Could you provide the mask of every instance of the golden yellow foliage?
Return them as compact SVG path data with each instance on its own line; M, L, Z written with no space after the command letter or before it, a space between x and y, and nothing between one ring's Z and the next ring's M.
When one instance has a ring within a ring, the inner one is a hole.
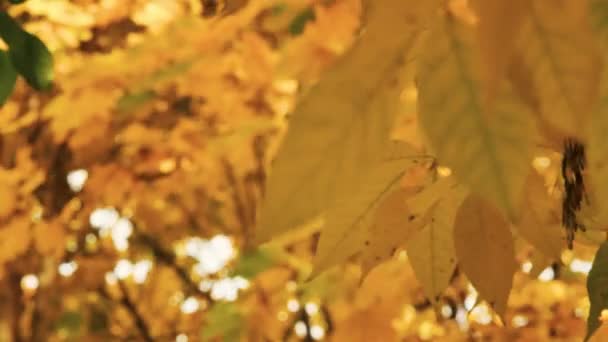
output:
M530 151L532 144L533 122L525 107L519 104L505 80L497 79L497 97L491 104L485 101L486 93L480 81L472 29L447 12L435 25L427 37L425 46L419 60L419 88L420 94L419 105L422 127L440 162L451 168L457 176L470 186L472 191L489 200L500 208L510 217L515 216L524 182L529 169Z
M467 1L363 0L160 0L88 1L0 0L0 341L419 341L505 341L578 340L586 336L601 341L606 314L605 283L608 169L605 67L608 7L604 0Z
M454 231L455 250L460 264L469 279L479 292L482 298L504 319L508 297L511 290L513 275L517 267L514 255L514 248L508 223L502 214L477 196L470 196L465 200L456 217Z

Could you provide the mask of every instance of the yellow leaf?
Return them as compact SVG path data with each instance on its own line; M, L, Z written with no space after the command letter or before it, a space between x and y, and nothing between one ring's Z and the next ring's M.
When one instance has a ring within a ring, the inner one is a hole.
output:
M548 267L550 267L553 262L555 262L555 259L548 257L543 253L536 250L533 250L529 260L532 264L532 268L529 273L529 276L533 279L538 278L541 273Z
M426 296L433 302L437 303L438 297L449 284L456 265L456 256L454 248L454 223L457 211L468 192L462 186L458 186L446 179L446 183L451 183L451 187L444 192L442 197L432 208L427 221L429 223L407 243L407 249L408 257L418 279L422 286Z
M479 43L481 68L481 78L487 87L487 95L490 102L497 90L497 86L501 83L514 51L516 42L520 35L528 9L527 0L503 0L487 1L482 0L476 1L475 6L479 19L476 32Z
M433 183L425 187L423 190L407 199L407 205L410 211L414 213L426 213L438 201L456 186L456 183L454 177L442 177Z
M385 342L400 341L394 328L393 320L398 317L404 304L411 301L415 296L417 289L417 283L412 281L412 271L410 266L405 262L397 260L391 260L373 269L365 279L357 293L354 310L343 320L336 322L336 330L332 337L332 341L338 342L342 341L355 342L381 341Z
M526 107L516 101L507 82L501 82L497 96L489 108L483 101L484 93L480 80L477 61L472 29L466 27L451 16L446 14L428 36L419 59L419 105L421 125L441 164L450 167L457 178L470 187L470 189L486 198L503 210L511 217L515 216L523 185L529 169L531 141L534 127Z
M365 241L364 250L361 257L361 262L364 274L376 265L392 256L398 247L405 242L423 226L426 221L423 213L418 215L410 211L406 203L407 199L412 196L412 190L398 189L386 196L375 212L373 222L367 230L367 237Z
M596 98L601 64L598 50L595 44L587 12L588 2L577 0L535 0L530 2L530 14L522 35L523 39L519 47L524 61L532 75L535 91L539 100L541 119L563 136L582 138L589 112Z
M291 118L289 130L272 167L265 198L259 218L256 242L261 243L280 233L302 224L318 215L338 198L351 191L352 187L366 181L360 169L377 163L383 156L399 105L399 94L407 81L399 71L407 63L405 57L413 48L418 36L417 23L431 2L393 0L365 1L365 30L354 46L301 101ZM405 75L412 74L404 71Z
M337 342L341 341L358 342L379 341L394 342L400 341L391 323L393 317L386 315L382 308L371 307L367 309L354 312L347 320L339 324L331 340Z
M591 113L588 128L588 146L587 151L589 175L588 176L589 190L600 189L599 191L593 191L590 204L594 207L598 215L597 220L605 227L608 222L608 192L603 189L608 189L608 116L606 115L608 108L608 69L604 69L602 73L600 89L600 96Z
M522 237L548 257L559 260L564 243L564 231L561 225L561 202L559 198L551 197L548 192L543 179L537 172L531 172L526 184L520 215L515 226L518 232Z
M514 254L514 245L508 223L500 212L487 202L476 196L471 196L465 200L457 214L454 229L455 248L460 267L485 301L503 318L512 284L514 273L517 267Z
M352 184L353 190L335 201L327 211L325 224L322 230L314 262L314 269L313 276L333 266L343 262L356 253L363 249L368 227L372 224L374 211L391 190L397 186L408 165L412 162L411 158L388 161L371 169L365 168L359 171L364 178L365 182L361 184Z
M380 305L385 307L386 311L393 315L397 314L401 308L399 304L406 301L410 301L417 295L418 285L413 279L414 274L412 269L408 263L402 260L392 259L382 264L375 268L366 276L358 290L354 305L359 308L368 308L371 306Z

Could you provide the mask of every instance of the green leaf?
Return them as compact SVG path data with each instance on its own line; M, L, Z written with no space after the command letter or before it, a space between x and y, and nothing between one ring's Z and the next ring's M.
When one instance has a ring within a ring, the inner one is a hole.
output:
M33 88L40 90L48 90L52 86L53 76L53 59L51 53L40 39L24 30L20 27L18 23L5 12L0 12L0 35L5 42L9 45L9 55L15 68L26 80Z
M206 321L201 331L201 337L203 341L206 341L215 338L222 337L221 341L230 342L237 342L239 341L244 322L243 317L238 308L234 303L221 302L213 303L213 306L206 315Z
M313 7L309 7L299 13L291 22L288 28L290 34L296 36L301 34L304 30L307 23L311 21L315 20L315 15Z
M232 274L250 279L269 268L275 264L275 259L271 251L262 248L258 248L241 256L234 267Z
M12 64L9 57L8 52L0 50L0 106L2 106L10 95L11 95L16 81L17 73Z
M406 63L404 57L413 47L417 37L416 22L421 16L422 8L432 7L427 2L392 0L366 1L366 30L354 46L301 101L292 115L288 133L274 161L257 227L256 242L260 243L303 224L317 217L338 198L345 198L352 192L354 187L366 182L365 173L360 169L378 164L384 156L383 152L389 144L389 136L399 104L399 95L404 80L397 72ZM408 16L412 20L403 20Z
M108 327L108 314L104 309L96 308L91 310L89 321L89 328L91 332L97 333L107 331Z
M27 0L10 0L8 1L12 4L20 4L26 1Z
M586 342L600 326L600 322L599 320L602 310L608 309L608 241L606 241L598 249L593 262L592 267L588 275L587 286L588 295L590 303L590 307L587 325L587 333L585 339Z
M486 101L487 90L480 80L477 50L472 30L449 15L445 15L427 37L426 43L420 55L418 80L420 120L422 128L439 159L439 163L450 167L457 178L474 192L488 199L511 217L515 217L525 179L529 171L534 123L525 106L517 101L506 80L502 79L491 102Z
M73 336L79 334L83 319L82 315L78 312L74 311L68 311L62 314L62 315L56 323L57 329L61 329L66 331L69 335Z
M139 92L126 94L121 97L116 104L117 110L127 112L131 111L140 106L152 100L156 97L156 93L151 90L144 90Z

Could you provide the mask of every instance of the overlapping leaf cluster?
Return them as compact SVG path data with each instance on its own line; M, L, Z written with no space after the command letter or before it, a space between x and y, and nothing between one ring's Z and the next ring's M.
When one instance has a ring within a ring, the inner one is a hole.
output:
M251 240L256 203L262 191L268 154L283 126L282 118L291 107L298 82L295 75L313 77L347 47L360 18L357 0L332 5L291 2L251 1L245 6L223 6L221 17L210 17L202 3L179 1L76 2L68 1L26 1L1 13L12 26L2 27L2 34L20 34L2 38L3 48L16 53L1 66L15 68L27 83L40 76L45 83L51 69L55 73L52 92L35 92L21 79L2 72L0 79L15 89L0 110L0 266L2 326L11 328L2 330L1 340L82 340L175 340L176 336L209 339L227 337L277 340L295 324L275 319L294 289L285 285L300 269L296 256L272 269L280 258L265 250L231 254L229 265L212 271L203 270L218 261L206 260L201 268L200 245L217 236L229 238L235 249ZM37 35L53 51L54 67L31 58L38 50L18 44ZM118 222L126 229L121 244L112 232ZM68 182L73 174L80 174L80 188L70 188ZM109 222L102 230L95 218L100 211ZM314 18L299 16L314 9L316 27L305 29ZM233 289L235 280L240 284L239 297L222 289ZM149 264L147 273L135 277L137 267ZM125 266L127 276L116 276L119 265ZM337 21L338 29L327 35L324 31ZM262 316L268 321L260 326L250 323ZM254 290L244 293L242 283L250 283ZM194 309L183 310L184 303L195 305ZM21 72L17 63L33 69Z
M448 286L457 267L465 274L486 302L504 319L514 275L517 269L516 244L522 237L548 259L559 262L565 244L561 222L561 200L565 193L559 168L534 167L535 157L550 161L549 156L562 154L566 139L574 139L587 148L589 168L585 170L586 195L578 216L586 231L577 232L576 239L584 240L607 228L606 212L608 177L607 110L605 18L598 10L606 6L602 1L471 1L423 2L386 0L364 2L364 29L353 47L299 103L291 118L289 131L274 162L257 229L258 242L264 242L319 217L323 220L313 275L349 260L358 260L366 271L404 247L428 298L435 303ZM419 126L427 142L419 149L392 140L391 129L403 100L403 90L416 85ZM588 339L598 327L600 311L608 306L602 289L607 285L602 274L606 261L601 248L588 281L591 310L588 320Z

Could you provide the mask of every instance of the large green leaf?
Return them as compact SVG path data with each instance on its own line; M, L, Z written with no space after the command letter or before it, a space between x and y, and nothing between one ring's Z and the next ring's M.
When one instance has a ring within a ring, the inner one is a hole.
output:
M21 28L18 23L5 12L0 12L0 36L9 46L9 55L15 68L27 81L34 88L40 90L46 90L51 87L53 79L53 59L50 52L42 41L37 37L29 33Z
M599 318L602 310L608 309L608 242L604 242L599 248L596 254L590 271L588 275L587 283L587 287L590 304L589 314L587 324L587 333L585 339L586 342L600 326Z
M472 29L459 22L447 13L430 32L419 59L419 73L418 78L420 119L422 127L441 164L445 164L453 170L457 178L470 187L472 191L488 199L512 217L515 216L524 182L530 168L530 149L532 144L533 122L524 105L519 103L504 79L500 79L500 86L496 87L496 95L489 104L486 100L486 89L480 80L477 48Z
M389 143L389 134L392 127L404 79L398 72L407 64L405 57L415 44L417 35L417 24L426 8L430 7L429 2L393 0L365 1L365 30L353 47L300 102L291 119L288 133L273 164L262 210L260 214L256 239L258 243L303 224L320 214L338 198L345 198L357 186L367 181L362 168L373 167L380 162Z
M11 94L13 90L16 81L17 73L12 64L9 57L8 52L0 50L0 106L2 106L7 99Z

